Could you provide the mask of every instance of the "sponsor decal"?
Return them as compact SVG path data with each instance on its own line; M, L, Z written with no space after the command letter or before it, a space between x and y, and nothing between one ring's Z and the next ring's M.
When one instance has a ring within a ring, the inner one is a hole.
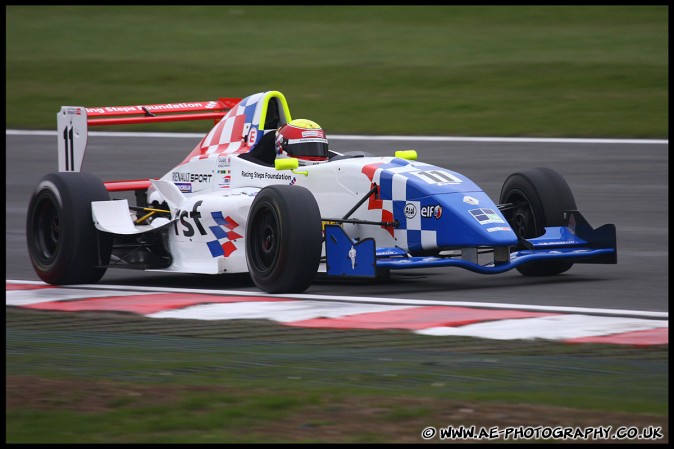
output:
M231 156L219 156L217 159L217 168L220 169L228 167L231 165Z
M68 107L67 109L66 107L65 114L68 115L81 115L81 109L76 107ZM86 110L89 111L89 109Z
M175 103L151 105L143 106L144 105L130 106L115 106L95 108L86 108L87 112L96 113L144 113L144 108L150 111L168 111L184 109L191 109L214 108L217 104L210 105L212 104L199 102L197 103Z
M181 234L186 237L194 237L197 230L200 236L205 236L207 233L202 223L202 216L199 209L203 202L202 200L198 200L193 206L191 211L177 209L175 214L178 219L174 223L174 229L176 236ZM181 223L179 228L178 220Z
M212 174L191 173L187 172L172 172L172 178L173 182L211 182Z
M302 134L302 137L324 137L322 131L316 130L312 130L308 131L304 131L300 134Z
M567 227L572 234L575 235L576 233L576 224L575 215L573 214L570 215L568 225Z
M405 250L395 247L397 248L377 248L376 251L376 257L397 256L406 256L407 252Z
M212 241L207 242L207 245L213 258L221 256L228 257L238 249L233 242L243 237L234 230L240 225L229 216L224 217L221 211L217 212L211 212L211 215L217 226L209 226L210 230L216 239Z
M508 227L490 227L492 228L487 228L488 233L489 232L505 231L509 231L512 229Z
M480 224L484 225L494 223L505 223L499 216L498 214L491 209L483 208L479 209L475 209L468 211Z
M250 131L249 135L248 133L248 142L249 146L251 146L255 144L257 140L257 134L258 136L257 129L258 128L252 128Z
M328 143L327 139L319 138L303 138L299 139L290 139L288 140L288 144L308 143L313 142L328 144Z
M222 178L222 182L218 184L220 188L229 188L231 184L231 176L225 176Z
M411 219L415 217L417 213L417 210L415 205L411 203L407 203L405 206L404 212L405 216L407 219Z
M435 169L437 170L419 171L415 171L409 172L423 180L429 184L441 185L458 184L462 183L461 179L446 171Z
M463 198L463 202L472 205L478 205L479 203L479 201L477 199L470 196L464 196Z
M400 252L391 250L385 250L383 251L377 251L376 254L379 257L383 256L387 256L400 255Z
M192 187L191 183L176 182L175 184L181 192L186 193L191 193L192 191Z
M421 217L426 218L432 218L439 219L442 215L442 205L430 205L421 207Z
M266 173L256 172L248 172L242 170L240 175L244 178L247 178L252 180L256 179L263 180L274 180L291 181L293 177L285 173L275 173L277 172L272 173L264 172Z
M171 104L173 103L165 104L154 105L144 106L136 106L136 108L141 109L144 107L151 111L154 110L170 110L175 109L198 108L204 108L205 104L200 102L198 103L181 103Z
M352 267L352 270L355 270L356 258L357 253L355 248L356 247L352 246L348 253L348 257L350 258Z

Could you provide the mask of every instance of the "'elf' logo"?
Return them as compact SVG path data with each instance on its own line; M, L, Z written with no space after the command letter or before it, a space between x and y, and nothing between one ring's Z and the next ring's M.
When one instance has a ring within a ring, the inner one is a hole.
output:
M428 206L423 206L421 209L421 216L424 218L433 218L438 219L441 217L442 213L442 206L440 205L430 205Z

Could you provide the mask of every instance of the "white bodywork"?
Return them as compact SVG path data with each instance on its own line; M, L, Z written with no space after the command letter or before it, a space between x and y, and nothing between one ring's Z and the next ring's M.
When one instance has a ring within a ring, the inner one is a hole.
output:
M233 156L214 156L181 165L160 179L167 182L173 179L196 179L191 184L192 192L183 192L180 203L168 202L172 218L168 231L170 251L173 257L172 265L162 271L169 271L210 274L248 272L245 254L245 236L249 210L256 194L264 187L273 184L293 184L307 188L315 195L323 219L340 218L371 188L368 179L360 174L363 160L345 160L304 167L297 170L280 171ZM379 227L345 223L344 228L353 237L376 237L378 241L391 240L390 233ZM381 210L369 210L365 204L359 208L357 215L359 219L381 221ZM166 199L154 185L148 192L148 201L161 203ZM216 244L223 248L223 254L217 255ZM221 221L219 217L226 218L226 225ZM105 230L98 222L99 229Z
M273 168L274 147L261 144L266 135L275 132L276 128L291 121L288 105L281 92L271 91L252 95L235 103L184 160L158 180L149 180L140 188L137 184L125 190L147 189L147 204L162 205L170 211L170 219L160 217L136 225L137 215L129 211L127 202L107 201L92 203L92 212L97 229L122 236L155 236L161 233L162 244L170 255L170 265L160 271L210 274L248 272L245 250L246 227L251 206L258 191L272 184L289 184L307 188L315 197L323 222L341 219L376 186L377 193L368 197L348 218L370 223L344 223L341 228L354 240L373 238L378 249L396 248L418 254L448 247L485 245L508 246L517 240L496 207L482 190L465 177L445 169L416 161L402 152L398 157L337 157L322 163L283 170ZM136 115L146 113L151 109L192 110L193 104L177 104L94 109L64 106L58 114L59 171L79 171L86 146L87 113L100 116L100 110L112 110L107 115L117 116L119 109L135 111ZM211 110L216 102L194 103L203 110ZM470 231L456 238L449 229ZM132 121L155 120L154 115L147 115Z

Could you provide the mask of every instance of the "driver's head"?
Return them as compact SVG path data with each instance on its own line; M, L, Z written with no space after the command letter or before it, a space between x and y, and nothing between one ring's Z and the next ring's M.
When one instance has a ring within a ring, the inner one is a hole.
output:
M316 163L328 160L328 141L322 128L316 123L310 120L304 119L296 119L279 128L276 133L276 158L282 158L293 157L299 159L301 165Z

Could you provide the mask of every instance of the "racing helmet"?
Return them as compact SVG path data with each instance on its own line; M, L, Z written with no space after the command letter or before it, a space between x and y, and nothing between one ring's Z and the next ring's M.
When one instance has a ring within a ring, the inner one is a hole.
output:
M283 158L293 157L300 160L300 165L304 165L323 162L328 160L328 141L322 128L316 123L310 120L304 119L295 119L279 128L276 133L276 158Z

